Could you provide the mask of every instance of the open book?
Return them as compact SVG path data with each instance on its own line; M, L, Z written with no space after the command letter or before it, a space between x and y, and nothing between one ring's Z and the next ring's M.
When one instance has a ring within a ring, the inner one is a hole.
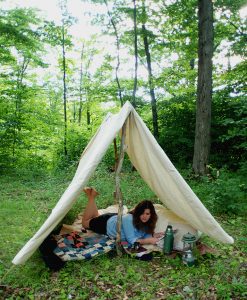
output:
M140 257L144 255L145 254L151 253L149 252L151 251L142 246L137 247L139 248L127 248L123 247L124 251L128 254L132 256Z

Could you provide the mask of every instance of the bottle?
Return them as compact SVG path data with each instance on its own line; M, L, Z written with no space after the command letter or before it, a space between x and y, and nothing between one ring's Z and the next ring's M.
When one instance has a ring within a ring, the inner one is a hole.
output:
M171 253L173 249L173 245L174 239L173 230L171 225L168 225L165 232L164 241L163 252L166 254L171 254Z

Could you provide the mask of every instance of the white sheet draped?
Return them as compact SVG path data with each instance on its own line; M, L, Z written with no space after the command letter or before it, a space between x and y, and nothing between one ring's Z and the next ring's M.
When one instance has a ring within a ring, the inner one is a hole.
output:
M52 211L50 215L43 225L18 253L12 261L15 264L22 264L30 257L43 241L68 212L71 208L105 154L112 141L120 131L125 121L127 120L126 143L126 150L132 163L138 171L144 180L164 204L177 215L185 220L195 228L215 239L224 243L233 243L233 238L226 233L197 197L173 165L142 120L129 102L126 102L119 113L115 115L108 114L100 127L84 151L74 177L72 181Z

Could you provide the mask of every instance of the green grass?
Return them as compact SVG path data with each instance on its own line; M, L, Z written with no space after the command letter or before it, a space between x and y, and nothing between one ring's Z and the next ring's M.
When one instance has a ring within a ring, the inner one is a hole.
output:
M226 231L235 238L235 243L231 245L220 244L207 237L203 237L203 242L217 250L217 255L210 255L200 258L198 266L189 268L183 265L180 256L172 260L161 254L156 254L151 262L145 262L126 257L119 258L112 254L97 257L85 262L80 261L67 263L65 267L58 273L53 273L48 270L42 260L38 251L22 266L12 266L11 261L17 252L42 224L53 208L73 177L73 170L67 170L64 174L32 176L31 174L13 174L0 177L0 226L2 241L0 249L0 299L246 299L247 295L246 286L246 269L247 265L246 254L246 221L243 216L227 215L216 217ZM136 172L130 172L126 167L121 175L122 188L126 204L130 207L143 198L151 199L156 202L156 197L143 182ZM106 171L102 165L98 169L88 184L96 187L100 192L98 207L105 207L113 203L114 179L114 174ZM63 222L70 223L81 210L85 207L86 199L82 194ZM201 192L205 193L205 183ZM199 184L197 188L200 194Z

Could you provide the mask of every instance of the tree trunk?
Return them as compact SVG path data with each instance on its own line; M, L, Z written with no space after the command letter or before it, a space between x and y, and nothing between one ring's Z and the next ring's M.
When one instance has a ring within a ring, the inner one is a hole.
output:
M88 130L90 128L89 125L90 127L91 121L91 117L89 104L87 104L87 112L86 110L87 118L87 122Z
M209 159L210 147L211 110L212 94L212 67L213 45L213 7L212 0L198 0L198 12L199 26L198 24L199 34L198 57L199 58L198 65L198 78L197 95L196 118L194 151L193 162L193 171L198 175L205 175L207 171L207 167Z
M136 0L133 0L133 4L134 8L133 7L134 21L134 44L135 62L135 67L134 80L133 97L132 103L133 107L136 107L136 98L137 82L137 78L138 60L138 53L137 36L137 17L136 4Z
M15 114L15 120L13 128L13 137L12 152L12 156L15 157L16 151L16 147L18 136L21 130L22 124L22 114L21 110L22 102L22 95L21 97L23 86L23 81L25 73L29 64L30 60L29 58L24 57L23 60L22 64L19 69L17 74L16 87L16 92L15 107L15 111L14 116Z
M115 75L118 88L118 95L120 100L121 106L122 108L123 104L122 92L121 88L120 83L118 76L118 73L120 65L120 45L118 33L116 26L116 25L111 14L109 10L107 1L105 0L104 1L104 2L106 6L108 15L111 23L113 27L116 39L117 53L117 63L115 71Z
M63 23L62 30L62 45L63 63L63 95L64 103L63 101L64 107L64 153L66 157L67 155L67 100L66 83L66 64L65 47L65 38L64 25Z
M153 129L154 137L157 139L159 135L158 125L158 121L157 110L155 94L154 90L153 79L151 63L151 57L149 49L149 45L147 37L147 33L146 29L145 24L142 24L142 28L143 38L145 50L146 58L147 62L148 74L148 79L150 92L151 100L152 115L153 121Z
M73 104L73 121L75 124L76 120L76 101L74 101Z
M80 73L80 80L79 97L79 108L78 119L78 123L81 124L82 108L82 93L83 87L82 83L83 75L83 70L82 63L84 51L84 43L82 46L81 56Z
M90 127L91 121L91 103L90 105L91 93L89 85L88 87L88 82L90 82L90 76L89 69L93 56L94 55L90 55L89 59L85 68L85 73L84 77L85 77L87 84L86 82L85 92L86 102L86 106L87 124L87 129L90 130L91 130L91 125Z

